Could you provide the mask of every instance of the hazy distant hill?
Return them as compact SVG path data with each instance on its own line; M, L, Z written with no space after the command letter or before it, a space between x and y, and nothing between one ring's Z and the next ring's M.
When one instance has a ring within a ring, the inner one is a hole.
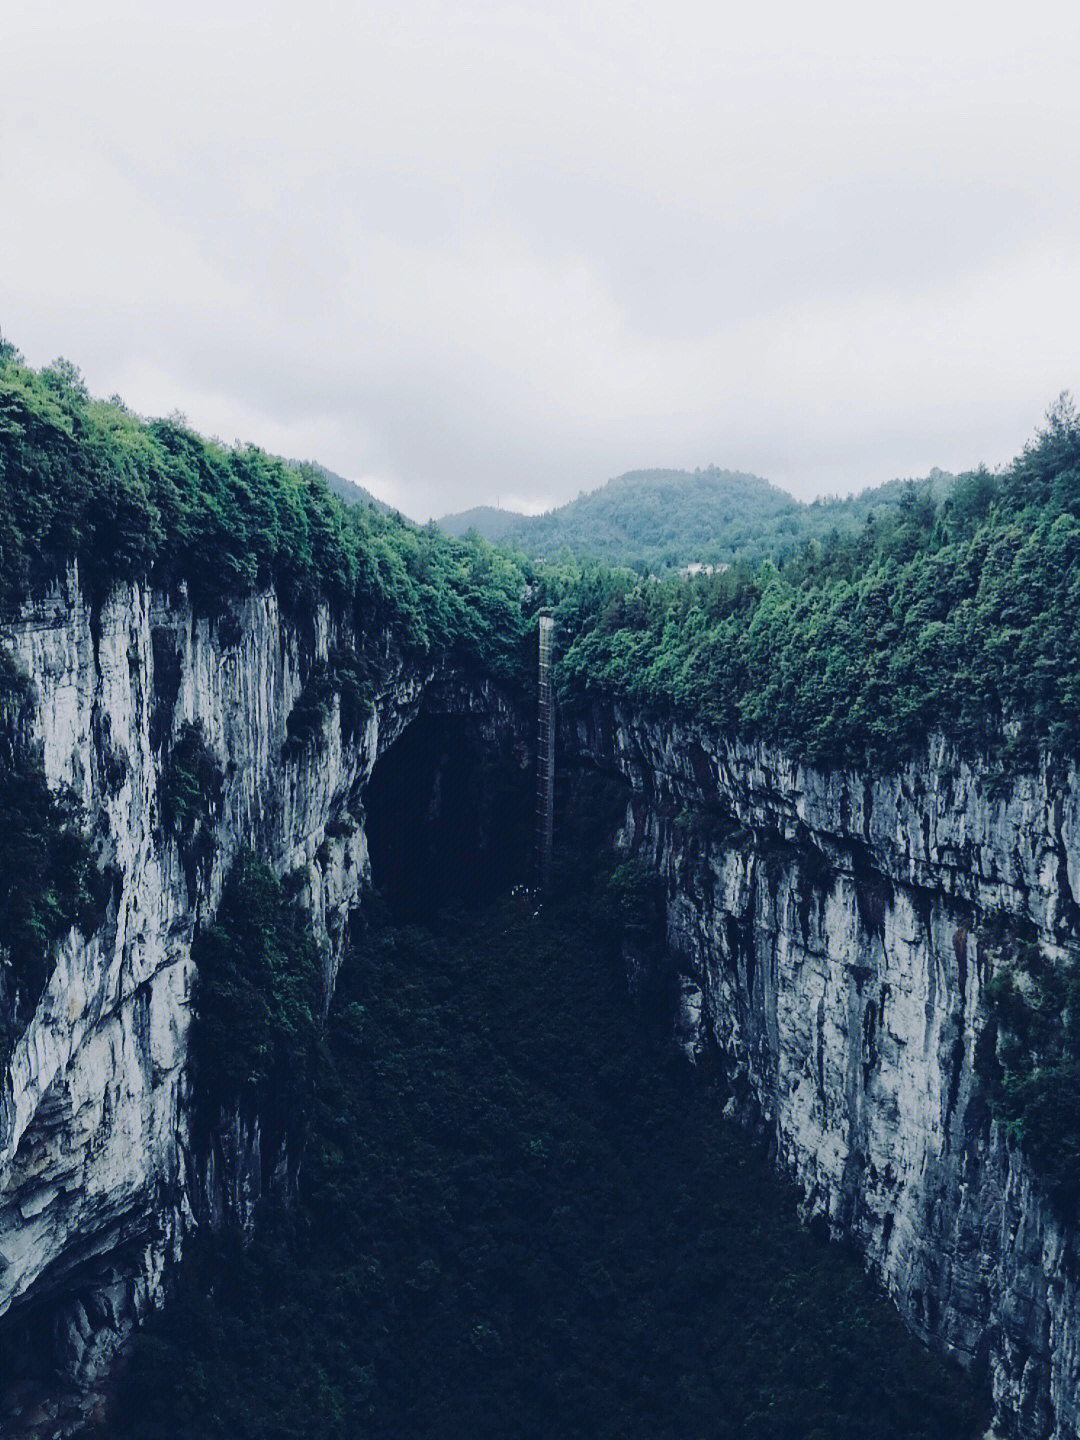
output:
M460 537L474 530L484 538L494 543L502 543L515 532L522 522L530 519L518 513L490 506L482 506L445 516L437 522L440 527L452 535Z
M303 464L320 475L330 491L338 496L348 504L366 504L386 513L390 513L392 508L381 501L363 487L337 474L326 467L315 462L302 462L289 460L285 462L294 468L300 468Z
M937 469L926 479L913 482L897 480L854 497L803 503L759 476L711 468L697 471L657 470L630 472L562 507L532 518L485 506L444 517L439 525L459 536L473 529L494 543L507 544L536 557L552 556L565 548L578 557L591 556L660 570L692 563L719 564L741 557L776 559L813 538L824 538L834 527L843 530L863 525L869 512L884 514L897 505L910 486L939 500L949 491L954 479Z

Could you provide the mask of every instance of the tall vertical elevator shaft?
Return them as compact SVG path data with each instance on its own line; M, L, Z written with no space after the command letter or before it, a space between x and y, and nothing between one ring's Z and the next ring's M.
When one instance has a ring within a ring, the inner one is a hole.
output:
M538 731L537 754L537 870L540 887L546 887L550 874L553 838L554 782L554 701L552 688L551 667L554 618L543 614L539 618L538 647Z

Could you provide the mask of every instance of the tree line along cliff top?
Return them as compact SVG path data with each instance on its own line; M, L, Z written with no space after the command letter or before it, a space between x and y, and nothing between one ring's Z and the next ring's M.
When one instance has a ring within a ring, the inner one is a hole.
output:
M563 696L616 693L639 706L691 714L729 733L767 738L816 763L890 763L923 747L927 733L939 730L964 751L995 755L1005 764L1032 761L1039 746L1072 757L1080 744L1080 422L1068 396L1049 410L1045 426L1014 462L1000 474L981 470L959 478L941 503L911 485L887 514L868 512L861 526L806 540L778 563L739 561L717 574L662 581L585 565L548 578L563 632Z
M118 581L139 579L168 590L185 580L194 604L206 613L219 614L233 598L273 585L288 612L301 614L321 598L354 615L363 632L391 629L404 650L454 653L503 670L520 637L522 578L516 565L489 547L465 544L367 505L348 505L330 491L321 466L285 462L253 446L228 447L195 434L179 417L146 421L132 413L119 398L92 399L75 367L62 360L37 372L25 365L11 345L0 341L0 604L6 609L54 582L74 559L90 596L101 600Z
M562 702L615 694L639 706L692 715L727 732L769 739L816 763L889 763L940 731L962 748L1029 763L1040 746L1073 755L1080 731L1080 424L1067 395L1050 408L1043 428L1008 468L890 486L838 504L845 521L821 532L822 508L787 509L788 498L752 478L702 472L772 504L762 547L689 579L562 553L543 561L476 538L460 539L331 494L320 467L283 462L252 446L227 447L199 436L177 418L143 421L117 399L93 400L75 368L63 360L36 372L0 341L0 603L6 609L57 578L73 558L91 595L100 598L119 580L143 578L167 590L183 578L197 607L218 614L232 598L273 584L287 610L300 614L321 597L356 617L359 633L391 635L402 650L464 659L505 678L527 679L534 610L550 605L556 617ZM715 550L736 548L729 506L714 510ZM652 494L683 494L672 475L645 472Z

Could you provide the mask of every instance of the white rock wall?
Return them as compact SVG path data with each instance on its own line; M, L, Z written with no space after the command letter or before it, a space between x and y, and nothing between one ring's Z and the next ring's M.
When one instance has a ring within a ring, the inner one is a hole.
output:
M917 1334L968 1364L989 1369L1000 1435L1060 1440L1080 1435L1080 1253L1075 1225L1063 1232L1019 1154L990 1119L973 1071L996 914L1034 925L1049 955L1076 941L1080 876L1080 781L1075 768L1050 764L1007 785L950 754L940 740L929 741L925 756L880 779L803 768L769 747L731 743L693 724L649 720L614 705L574 717L563 727L566 746L624 774L634 788L622 842L650 859L668 880L667 941L684 973L678 1039L691 1049L693 1021L719 1045L736 1085L730 1110L759 1117L775 1137L780 1161L802 1185L809 1207L859 1243ZM711 812L713 819L686 823L694 811Z
M725 1052L740 1105L764 1117L811 1207L856 1239L920 1335L990 1373L1001 1434L1051 1440L1080 1436L1080 1254L987 1114L972 1069L991 951L982 940L996 912L1033 924L1049 954L1077 940L1080 893L1080 783L1075 768L1049 764L1008 784L960 761L932 739L923 758L881 778L808 770L768 747L731 743L695 725L647 720L616 706L579 716L563 730L566 746L626 775L635 791L623 840L649 856L668 880L668 943L682 964L680 1040L693 1055L706 1032ZM200 1208L249 1215L265 1162L258 1127L233 1116L209 1157L192 1158L185 1062L191 1013L193 927L217 906L223 878L240 845L250 845L279 872L310 865L310 905L334 975L345 924L368 868L364 830L326 842L326 826L362 788L378 755L426 704L499 723L501 701L489 687L387 661L386 681L364 735L347 746L335 721L319 746L283 761L287 717L302 685L302 640L267 593L238 606L239 642L229 645L179 598L121 586L95 616L71 573L66 585L1 629L37 685L36 728L49 781L72 785L120 882L108 923L88 941L74 931L59 949L50 981L0 1083L0 1316L51 1301L73 1404L0 1413L0 1434L67 1434L94 1405L98 1383L136 1318L160 1298L164 1276ZM197 720L227 777L210 864L190 877L175 842L160 827L161 740ZM695 808L723 813L726 837L709 839L675 817ZM307 642L318 654L339 637L323 612Z
M327 989L333 985L347 918L369 870L363 825L346 838L326 838L326 826L360 791L378 755L416 714L433 677L441 683L441 702L477 712L499 706L491 691L388 660L383 692L359 742L344 744L336 715L321 742L291 760L281 757L287 719L302 685L302 637L282 618L274 593L260 594L235 607L239 642L225 645L211 621L194 615L186 600L121 585L95 616L73 570L64 586L1 628L0 640L13 650L37 686L36 731L49 783L71 785L85 806L89 828L121 878L107 924L88 941L74 930L60 947L46 988L0 1082L0 1324L54 1297L58 1354L66 1366L71 1402L0 1404L0 1434L67 1434L96 1403L95 1387L137 1318L161 1298L163 1275L198 1213L231 1212L244 1223L260 1193L262 1163L258 1121L226 1116L210 1155L192 1157L186 1058L194 976L189 950L196 921L214 914L229 865L241 846L250 846L279 873L310 866L309 906L328 958ZM175 840L163 833L160 811L164 740L190 721L198 722L226 777L210 862L189 874ZM314 654L339 637L325 610L314 620Z

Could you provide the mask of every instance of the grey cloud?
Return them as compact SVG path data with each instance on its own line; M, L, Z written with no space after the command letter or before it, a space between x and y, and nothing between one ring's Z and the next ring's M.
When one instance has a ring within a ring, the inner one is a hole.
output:
M310 455L373 486L419 517L498 498L564 499L629 467L719 464L757 471L801 494L855 489L897 475L1009 458L1060 388L1080 381L1080 204L1069 181L1080 159L1076 28L1062 3L1042 40L1012 7L989 4L977 29L949 24L927 0L872 22L866 6L806 7L767 0L752 12L693 4L624 7L404 4L323 7L315 25L298 25L293 7L192 6L189 19L113 2L88 11L42 2L16 6L17 41L0 56L0 326L39 364L66 352L100 394L129 387L138 407L158 414L179 406L201 427Z

